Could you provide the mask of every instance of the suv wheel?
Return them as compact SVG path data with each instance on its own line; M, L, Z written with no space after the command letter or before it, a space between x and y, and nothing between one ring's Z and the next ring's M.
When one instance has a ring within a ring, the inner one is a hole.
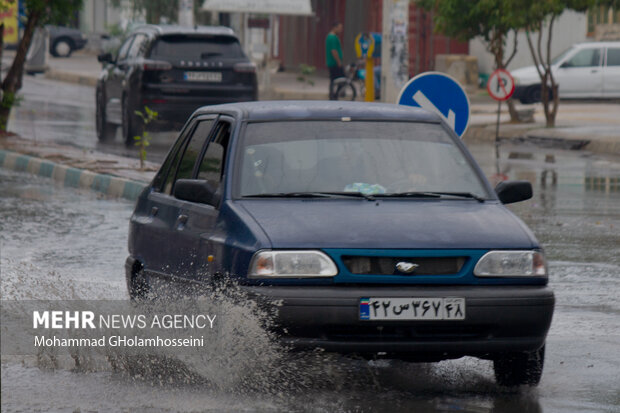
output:
M139 135L143 132L139 126L139 119L134 115L135 109L129 102L128 96L123 96L122 113L122 133L124 141L126 146L132 146L135 141L134 137Z
M533 352L527 352L511 354L501 358L494 360L494 370L497 383L503 386L514 386L525 385L536 386L540 381L544 365L545 345L542 348Z
M96 93L96 131L98 139L103 142L113 139L116 131L116 126L107 122L107 118L103 93L99 88Z

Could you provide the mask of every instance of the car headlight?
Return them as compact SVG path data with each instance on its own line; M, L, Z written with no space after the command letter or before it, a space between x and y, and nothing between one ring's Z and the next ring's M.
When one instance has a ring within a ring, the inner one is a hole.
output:
M474 269L474 274L479 277L547 277L547 265L543 253L538 251L497 251L491 251L487 253L479 260Z
M264 250L256 253L251 262L248 274L249 278L269 278L267 277L280 278L332 277L338 274L338 270L331 258L321 251L307 250L300 250L296 251L290 250L277 251L269 250Z

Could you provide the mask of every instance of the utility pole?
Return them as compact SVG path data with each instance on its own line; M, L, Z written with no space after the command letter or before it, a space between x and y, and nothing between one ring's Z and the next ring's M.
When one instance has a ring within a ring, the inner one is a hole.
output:
M409 0L383 0L382 44L381 59L382 64L381 71L381 101L389 103L395 103L399 93L402 88L409 79L409 58L408 35L409 9Z
M179 9L178 18L180 26L189 27L194 27L194 0L179 0Z

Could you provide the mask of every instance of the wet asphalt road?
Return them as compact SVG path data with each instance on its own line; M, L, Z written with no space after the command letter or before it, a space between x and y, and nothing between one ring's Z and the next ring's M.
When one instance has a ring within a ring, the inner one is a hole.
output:
M183 360L207 381L178 382L171 371L137 376L114 370L104 362L78 370L70 363L52 368L32 359L2 358L2 411L208 411L419 412L620 412L620 177L620 160L589 156L585 153L522 147L503 147L500 170L511 179L530 179L535 185L534 199L511 207L530 227L545 246L550 265L550 283L556 293L556 311L548 339L545 371L539 388L504 389L494 383L491 362L469 358L432 364L417 364L387 361L369 362L322 354L291 355L275 352L259 340L254 349L238 345L257 338L247 322L233 337L215 337L209 358ZM99 199L92 194L56 187L51 181L0 169L0 289L3 299L117 299L126 297L123 275L128 221L132 207L129 203ZM494 148L485 144L469 148L490 177L495 171ZM228 322L240 322L249 315L241 311Z
M93 87L57 81L49 80L39 76L24 76L23 87L20 91L21 100L18 106L13 110L9 121L8 130L35 141L49 141L60 144L95 150L116 155L138 158L137 149L125 146L120 136L120 127L115 140L101 144L96 137L95 122L95 91ZM155 162L162 162L169 148L177 135L178 131L151 132L151 145L148 150L148 160Z

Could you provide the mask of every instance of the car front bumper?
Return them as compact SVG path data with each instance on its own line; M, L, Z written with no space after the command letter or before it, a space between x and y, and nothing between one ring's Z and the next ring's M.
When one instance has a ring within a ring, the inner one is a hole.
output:
M523 100L527 99L527 95L528 89L531 85L519 85L517 86L516 86L513 94L511 98L514 99L519 100Z
M544 344L552 319L555 299L552 290L545 286L448 286L444 287L416 286L342 286L316 287L264 286L260 287L244 287L250 295L264 303L277 302L276 328L283 333L284 343L300 349L319 348L334 352L369 354L384 353L395 357L426 360L436 360L461 357L467 355L490 359L505 353L537 350ZM360 299L364 297L464 297L466 302L466 319L458 321L369 321L360 319Z

